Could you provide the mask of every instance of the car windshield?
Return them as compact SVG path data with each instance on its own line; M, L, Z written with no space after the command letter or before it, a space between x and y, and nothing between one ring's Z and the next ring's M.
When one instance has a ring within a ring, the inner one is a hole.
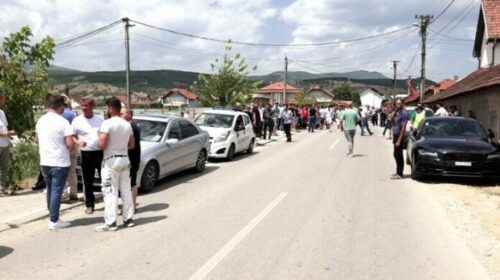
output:
M216 114L212 113L202 113L201 115L196 118L195 123L200 126L218 127L221 128L231 128L233 123L234 117L233 115Z
M164 134L168 123L166 122L160 121L144 120L140 120L134 119L134 123L136 123L140 130L140 140L142 141L155 142L160 142L160 141Z
M421 136L432 137L455 138L476 138L487 139L487 134L477 121L473 120L465 119L438 119L425 120L421 128Z

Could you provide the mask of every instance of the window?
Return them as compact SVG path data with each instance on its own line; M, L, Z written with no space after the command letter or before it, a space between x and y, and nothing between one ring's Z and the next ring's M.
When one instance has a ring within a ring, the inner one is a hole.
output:
M239 116L238 116L236 120L236 124L235 126L236 130L244 130L245 128L243 121L243 119L241 115Z
M232 127L234 116L232 115L217 114L209 113L202 113L195 121L197 125L202 126L228 128Z
M197 135L199 133L196 127L187 121L182 120L178 122L180 123L179 124L182 137L184 139Z
M159 142L163 136L165 132L167 126L167 122L163 122L146 120L137 120L137 119L133 121L137 124L138 128L139 126L141 136L140 140L143 141L155 142Z
M249 124L250 124L250 120L248 115L244 115L243 117L245 126Z
M181 140L182 138L180 128L178 122L173 122L170 128L169 134L168 135L168 139L176 139Z

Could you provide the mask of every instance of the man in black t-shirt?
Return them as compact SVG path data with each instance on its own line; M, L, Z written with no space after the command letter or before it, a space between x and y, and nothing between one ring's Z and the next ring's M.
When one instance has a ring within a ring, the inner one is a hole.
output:
M316 126L317 117L318 113L316 105L314 104L309 110L309 128L308 132L310 132L314 133L314 130Z
M138 171L141 158L140 132L140 130L136 123L132 122L133 113L132 109L128 108L123 108L121 111L121 116L127 121L131 124L133 132L134 139L135 141L135 145L134 149L128 150L128 156L131 164L130 168L130 172L132 191L133 202L134 208L134 212L135 212L137 196L138 192L137 175L137 171Z
M252 121L254 129L255 134L257 138L260 138L261 136L262 126L261 113L260 115L259 105L260 105L258 101L256 101L253 106L251 111L252 115Z

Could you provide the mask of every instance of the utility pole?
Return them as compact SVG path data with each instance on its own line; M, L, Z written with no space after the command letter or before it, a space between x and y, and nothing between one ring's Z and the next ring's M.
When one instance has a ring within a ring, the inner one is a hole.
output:
M288 59L285 53L285 58L284 75L284 81L283 98L283 104L285 104L287 103L286 99L287 91L287 75L288 63Z
M129 27L131 27L135 25L130 25L129 20L129 18L122 18L122 20L125 24L125 42L126 62L126 87L128 107L132 108L131 100L130 81L130 59L129 38Z
M394 77L393 78L393 100L395 100L396 96L396 89L397 73L397 69L398 63L401 61L397 60L392 60L393 66Z
M420 28L420 35L422 40L421 47L422 45L421 58L421 67L420 90L420 103L423 103L423 100L425 88L425 79L426 79L425 75L426 59L426 46L427 32L427 28L434 16L430 15L416 15L415 17L416 19L420 19L420 24L418 25Z

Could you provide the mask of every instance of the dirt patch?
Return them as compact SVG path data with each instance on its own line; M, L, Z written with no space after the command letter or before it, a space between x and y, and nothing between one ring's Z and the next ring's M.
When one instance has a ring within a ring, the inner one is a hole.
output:
M463 184L441 183L427 185L435 196L440 202L447 213L450 220L459 231L466 241L468 246L480 260L489 272L493 279L500 279L500 187L496 184L488 184L486 185L476 184L471 185Z

